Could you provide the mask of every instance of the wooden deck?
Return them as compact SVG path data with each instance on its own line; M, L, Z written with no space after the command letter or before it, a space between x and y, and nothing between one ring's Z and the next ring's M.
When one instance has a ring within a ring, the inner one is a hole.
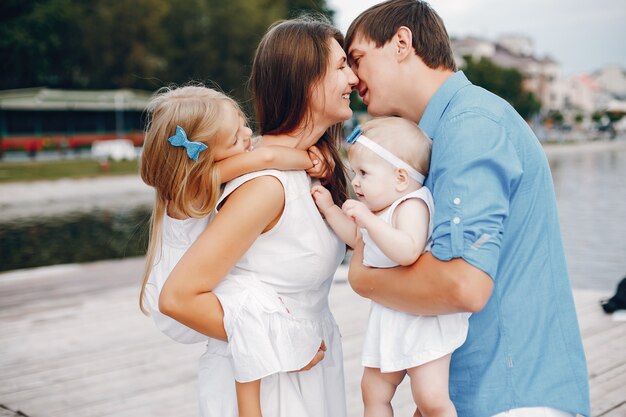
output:
M63 417L175 417L197 416L195 379L197 359L203 350L202 345L185 346L176 344L158 333L149 319L140 314L137 306L138 282L142 266L141 258L121 261L109 261L90 264L62 266L0 275L0 416ZM589 366L593 416L626 417L626 322L614 321L599 308L598 300L610 294L589 290L575 290L575 298ZM331 306L343 334L349 417L362 416L359 382L361 373L359 355L369 304L351 291L340 272L331 292ZM414 410L407 388L404 383L394 401L397 416L410 416Z

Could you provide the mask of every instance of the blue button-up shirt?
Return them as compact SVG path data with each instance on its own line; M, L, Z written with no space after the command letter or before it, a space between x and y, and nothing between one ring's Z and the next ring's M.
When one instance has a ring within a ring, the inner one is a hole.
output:
M527 124L508 103L490 92L471 84L462 72L457 72L447 80L431 99L419 125L433 140L431 168L425 185L433 192L435 208L432 254L442 261L461 258L488 274L493 280L493 293L483 310L471 316L467 341L453 355L450 373L450 394L460 417L486 417L512 408L545 406L589 416L590 412L587 371L564 254L552 180L547 160L539 142Z

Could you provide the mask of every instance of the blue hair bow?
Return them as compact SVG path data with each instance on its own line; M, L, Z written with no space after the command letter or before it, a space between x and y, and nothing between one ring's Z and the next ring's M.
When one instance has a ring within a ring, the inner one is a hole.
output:
M177 125L175 135L168 138L169 143L170 143L174 146L181 147L185 147L188 157L192 160L197 161L198 157L200 153L208 148L204 143L189 141L187 137L186 133L183 128Z
M347 144L354 144L358 138L362 133L361 128L362 127L358 126L354 128L354 130L346 137L345 141L346 139Z

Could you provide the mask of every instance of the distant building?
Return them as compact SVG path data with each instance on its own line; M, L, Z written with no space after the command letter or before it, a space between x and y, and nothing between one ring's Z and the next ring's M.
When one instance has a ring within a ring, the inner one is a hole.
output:
M135 90L67 90L43 88L24 89L0 91L0 137L1 143L0 152L21 149L32 151L40 150L44 147L73 148L90 145L94 140L121 138L131 139L136 144L143 142L143 113L152 94L151 92Z
M473 37L452 40L452 47L457 65L463 66L464 62L463 56L470 56L475 59L487 58L497 65L504 68L513 68L519 71L524 79L524 88L533 93L542 104L544 110L558 109L562 101L562 97L559 93L558 82L561 76L560 65L548 56L540 58L534 55L534 47L531 39L525 36L517 35L509 35L500 38L495 42Z
M616 114L626 114L626 71L621 65L609 65L590 74L581 74L569 77L563 77L559 63L548 56L536 57L532 41L528 36L518 35L507 35L495 41L491 41L471 36L451 40L456 62L459 67L465 66L464 57L469 56L476 60L487 58L499 67L516 69L522 74L524 89L533 93L542 105L542 112L558 111L563 115L565 123L588 129L593 127L592 115L597 112L608 112ZM626 131L626 121L622 124Z
M465 64L464 56L469 56L475 60L479 60L482 58L492 59L495 54L496 45L492 42L476 37L468 36L468 37L457 39L453 39L451 42L455 60L458 67L463 67Z
M615 98L623 100L626 100L626 72L622 66L615 64L611 65L608 65L603 68L596 71L591 75L595 81L599 83L603 90L610 94Z
M597 109L599 105L598 101L602 90L600 84L587 74L580 74L561 80L559 93L562 98L560 109L565 112L574 113L585 115L591 115Z
M521 35L507 35L499 38L497 42L498 45L507 50L512 54L516 56L523 57L532 57L534 53L534 46L533 41L529 37Z

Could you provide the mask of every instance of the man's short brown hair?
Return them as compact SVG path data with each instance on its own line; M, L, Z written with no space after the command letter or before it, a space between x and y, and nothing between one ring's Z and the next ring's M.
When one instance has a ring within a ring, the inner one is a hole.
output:
M418 55L428 67L434 69L443 68L456 71L456 65L452 51L448 34L442 19L424 0L390 0L371 7L359 15L351 24L346 35L345 49L348 49L357 36L363 36L368 40L373 41L377 47L381 47L391 40L394 35L401 26L405 26L411 30L413 36L412 45Z

